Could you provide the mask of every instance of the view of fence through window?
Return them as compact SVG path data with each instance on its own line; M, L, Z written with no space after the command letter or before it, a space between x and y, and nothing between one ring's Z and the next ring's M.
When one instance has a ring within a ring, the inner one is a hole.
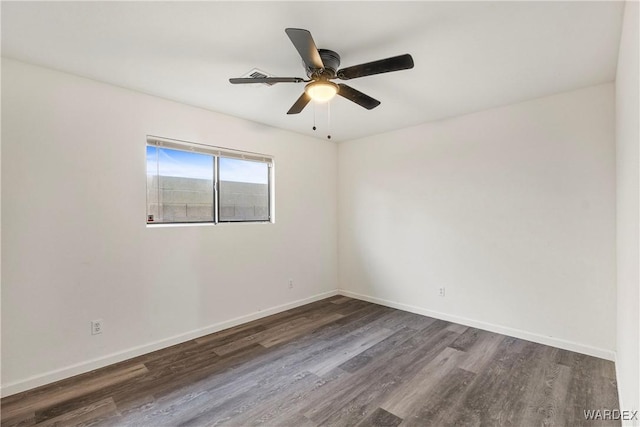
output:
M215 222L218 208L218 221L224 222L247 221L269 221L269 165L264 162L237 159L147 145L147 223L174 223ZM214 186L216 170L216 160L219 176L217 200Z
M265 221L269 219L268 188L268 181L269 171L266 163L219 157L219 221L261 220Z

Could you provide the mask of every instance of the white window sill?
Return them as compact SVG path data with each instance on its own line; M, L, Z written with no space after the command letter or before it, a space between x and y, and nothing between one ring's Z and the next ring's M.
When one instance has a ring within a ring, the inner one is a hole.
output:
M213 223L209 222L195 223L165 223L151 224L147 223L145 228L162 228L185 227L199 227L204 226L204 227L232 225L241 225L239 224L249 225L273 224L274 221L250 221L245 222L227 222Z

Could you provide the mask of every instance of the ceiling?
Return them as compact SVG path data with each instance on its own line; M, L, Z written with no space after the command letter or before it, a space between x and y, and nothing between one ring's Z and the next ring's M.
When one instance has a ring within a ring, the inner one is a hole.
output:
M622 2L364 2L241 2L2 2L2 55L268 125L324 139L330 130L333 141L344 141L600 83L614 81L623 9ZM288 27L309 29L318 47L337 51L342 57L341 68L410 52L415 60L414 69L350 80L351 86L383 102L379 107L369 111L339 96L330 103L330 128L326 105L308 106L300 115L285 114L303 90L304 84L232 85L227 79L242 76L254 67L278 76L306 78L300 57L283 30ZM314 112L318 130L313 132Z

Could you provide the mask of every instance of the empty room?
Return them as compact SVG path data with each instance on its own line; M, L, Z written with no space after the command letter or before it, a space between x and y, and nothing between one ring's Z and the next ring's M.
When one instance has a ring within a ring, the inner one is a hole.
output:
M311 1L37 2L1 1L1 19L1 426L640 426L640 214L639 3L635 1Z

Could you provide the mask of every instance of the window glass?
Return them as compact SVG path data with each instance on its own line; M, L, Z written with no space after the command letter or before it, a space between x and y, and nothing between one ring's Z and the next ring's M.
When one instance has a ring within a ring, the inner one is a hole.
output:
M147 222L152 223L208 222L214 222L214 189L213 182L215 157L210 155L170 149L152 146L147 146Z
M269 167L267 163L223 157L219 157L219 221L269 221Z
M148 136L146 150L147 172L147 224L245 222L269 222L273 220L271 215L272 203L272 170L273 160L271 156L188 142Z

